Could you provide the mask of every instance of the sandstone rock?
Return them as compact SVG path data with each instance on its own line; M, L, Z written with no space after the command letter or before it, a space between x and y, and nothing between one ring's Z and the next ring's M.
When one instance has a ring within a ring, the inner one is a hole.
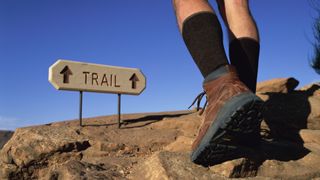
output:
M7 164L15 164L20 167L27 166L36 161L40 161L53 154L58 153L84 150L90 146L88 140L78 135L78 133L73 129L69 127L60 127L38 126L40 127L25 128L17 129L10 141L8 142L0 152L0 161L1 161Z
M190 151L193 140L201 123L201 118L197 117L197 113L185 112L158 113L123 115L125 124L121 129L117 129L117 116L108 116L84 119L84 123L90 125L80 128L77 121L71 121L59 122L48 125L18 129L12 137L0 152L0 179L129 179L225 179L229 177L240 177L254 179L310 179L320 177L320 155L319 130L306 129L311 123L316 126L316 120L310 121L308 113L312 111L309 100L313 95L304 91L294 91L288 94L282 93L265 93L268 97L266 107L268 120L264 126L274 132L275 127L280 135L296 136L298 139L287 140L268 137L261 142L261 146L253 148L245 153L239 155L239 159L231 160L208 168L197 165L190 161Z
M293 91L298 86L299 82L299 81L291 77L292 78L283 78L273 79L261 82L258 83L256 91L260 93L272 92L285 93L289 93Z
M217 174L219 174L225 177L232 178L250 177L254 177L257 175L258 167L257 161L255 161L245 158L242 158L238 159L232 160L210 167L210 169L211 171Z
M269 97L268 95L264 93L256 92L256 95L262 99L263 101L267 101Z
M59 165L51 167L46 173L42 172L41 177L45 177L42 179L62 179L75 180L96 179L124 179L122 173L121 175L118 171L117 173L116 167L112 167L112 166L105 167L97 165L84 162L74 161L76 160L71 160Z
M12 164L7 164L0 162L0 179L10 179L15 176L13 175L16 174L16 173L18 169L18 167Z
M310 152L312 153L310 153L304 157L298 160L292 161L266 160L259 168L258 172L258 176L275 178L280 179L311 179L316 177L320 177L320 155Z
M262 149L253 150L248 154L243 154L243 158L232 160L210 167L210 170L207 168L193 164L190 160L190 152L170 152L162 151L155 154L138 165L130 177L132 179L150 179L208 179L212 178L217 179L247 177L254 177L258 174L258 177L264 179L276 176L269 176L263 173L259 173L261 164L270 161L267 159L275 159L275 163L281 163L285 164L290 161L302 158L309 153L297 145L287 142L268 142L262 146ZM313 177L315 171L307 171L311 173L308 177ZM262 167L267 169L270 168L267 163ZM296 173L297 176L302 176L305 172ZM286 178L285 173L278 178ZM318 161L316 158L314 162Z
M304 147L306 148L312 152L316 154L319 154L320 156L320 144L314 143L304 143Z
M224 178L214 173L207 168L202 167L195 164L190 161L189 153L182 153L162 151L162 152L157 153L152 156L144 161L140 166L135 169L135 173L130 175L128 179L133 179L150 180L148 179L157 180L171 180L186 179L195 180L224 179Z
M194 113L186 115L184 115L180 116L176 118L165 118L165 120L161 121L160 121L157 123L152 124L151 127L157 129L170 129L179 130L182 134L183 135L189 137L193 137L197 135L198 129L201 124L202 120L200 119L203 117L198 116L198 113L194 111L190 111Z
M100 151L111 152L118 152L119 150L123 150L125 148L125 144L121 143L104 142L102 141L90 141L90 143L93 142L92 145L93 146Z
M176 141L170 144L164 148L164 150L172 152L187 152L191 151L191 147L194 140L194 138L187 137L183 136L179 136Z
M316 119L320 119L320 96L312 96L308 98L308 100L310 104L311 109L309 110L311 111L308 117L308 119L312 120ZM320 125L319 128L320 130Z
M188 151L194 138L183 136L176 138L177 134L185 134L193 136L196 130L194 126L198 126L202 122L195 118L195 114L181 116L171 115L160 122L154 123L148 126L141 126L146 119L152 121L160 115L140 118L142 122L137 121L138 127L132 123L120 130L116 128L107 128L90 126L79 129L77 127L78 123L65 122L61 123L56 123L52 126L42 126L18 129L15 135L5 147L1 153L3 162L0 163L1 175L1 179L9 179L13 177L20 179L25 179L45 177L45 179L78 179L83 177L90 179L105 179L105 177L112 177L116 179L122 178L131 173L130 169L134 166L140 166L137 162L138 159L150 155L155 152L161 152L163 147L173 151ZM71 143L87 141L92 146L80 150ZM175 158L176 162L183 164L185 160L189 160L189 152L185 153L184 160L179 159L180 155ZM178 179L184 172L173 172ZM179 165L172 162L172 166L179 170ZM69 146L66 151L59 151L67 146ZM185 164L185 168L194 163L189 162L189 164ZM212 171L204 177L211 177ZM42 148L41 144L45 144L46 148ZM209 171L205 167L204 171ZM26 135L28 138L23 139Z
M254 149L248 154L242 154L246 158L241 158L234 160L227 161L223 163L207 168L193 164L189 158L190 152L170 152L162 151L155 154L139 164L131 175L129 179L212 179L210 178L217 179L246 177L256 177L252 179L269 179L267 178L292 179L310 179L316 177L320 177L319 171L320 155L316 152L309 152L305 150L297 144L289 142L266 142L262 144L261 149ZM301 168L297 171L296 167Z
M315 143L320 145L320 130L314 130L304 129L300 131L300 135L304 143Z
M318 83L313 83L305 86L299 89L301 91L311 91L313 92L313 96L320 96L320 82Z

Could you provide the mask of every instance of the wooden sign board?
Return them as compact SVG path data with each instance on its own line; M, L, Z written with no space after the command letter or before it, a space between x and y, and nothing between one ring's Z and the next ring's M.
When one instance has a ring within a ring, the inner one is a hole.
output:
M88 63L78 62L67 60L57 60L49 69L49 81L56 89L61 90L86 91L106 93L125 94L138 95L145 89L146 85L146 79L142 72L138 69L103 65Z

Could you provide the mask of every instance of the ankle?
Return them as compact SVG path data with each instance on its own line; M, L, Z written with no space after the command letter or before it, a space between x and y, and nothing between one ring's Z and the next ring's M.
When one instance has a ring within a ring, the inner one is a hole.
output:
M231 73L231 72L236 74L236 70L234 66L230 65L225 65L221 66L214 71L207 75L204 80L203 83L204 84L214 80L220 77L229 73Z

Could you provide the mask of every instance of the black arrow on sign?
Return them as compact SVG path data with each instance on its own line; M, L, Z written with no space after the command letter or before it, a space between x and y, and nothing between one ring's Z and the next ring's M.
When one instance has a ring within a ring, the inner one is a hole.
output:
M59 73L62 74L63 74L63 83L69 83L69 76L73 74L71 70L70 70L68 66L65 66L61 72Z
M132 81L132 89L136 89L136 82L139 81L139 80L135 73L134 73L129 80Z

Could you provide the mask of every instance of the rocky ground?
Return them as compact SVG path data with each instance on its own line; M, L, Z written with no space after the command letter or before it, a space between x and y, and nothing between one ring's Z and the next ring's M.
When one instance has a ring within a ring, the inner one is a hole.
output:
M0 151L0 179L113 179L222 179L233 178L256 179L315 179L320 178L320 85L310 85L298 90L294 90L298 84L294 78L287 79L277 79L259 84L257 94L264 100L266 105L264 113L265 117L261 133L263 138L261 146L239 154L239 158L235 159L210 167L204 167L193 164L189 158L191 144L197 134L197 130L201 123L201 118L196 111L187 111L123 115L125 125L120 130L117 126L117 116L111 116L88 118L84 120L85 127L79 127L78 120L59 122L38 126L22 128L17 129L12 137Z

